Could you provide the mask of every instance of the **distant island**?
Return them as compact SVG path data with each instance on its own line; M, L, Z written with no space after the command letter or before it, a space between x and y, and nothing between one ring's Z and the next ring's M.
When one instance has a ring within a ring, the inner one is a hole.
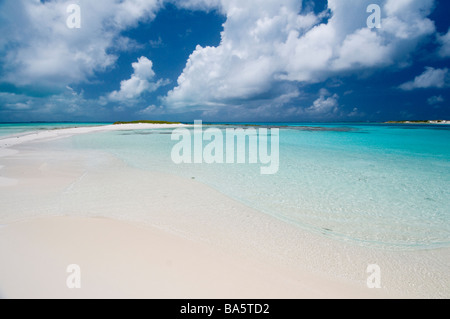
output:
M159 121L155 121L141 120L143 121L139 121L123 122L115 122L114 125L132 124L170 124L183 124L179 122L175 122Z
M385 122L385 124L450 124L450 121L448 120L427 120L425 121L393 121Z

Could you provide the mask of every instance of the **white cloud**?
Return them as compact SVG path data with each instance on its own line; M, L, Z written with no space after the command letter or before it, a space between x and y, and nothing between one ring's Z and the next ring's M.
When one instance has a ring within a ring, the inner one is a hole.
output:
M317 18L310 14L301 19L297 14L301 7L298 1L284 1L280 2L250 0L252 1L222 1L222 6L227 18L222 35L222 44L218 47L197 47L190 57L182 74L178 80L178 85L164 101L173 107L198 106L208 108L212 105L223 104L237 104L241 101L258 99L258 95L267 94L271 95L273 90L277 91L277 86L275 82L281 62L276 53L277 47L287 38L290 26L304 30L310 27L317 22ZM289 92L278 92L273 98Z
M393 36L398 39L412 39L425 35L431 34L435 32L435 28L434 24L430 19L426 18L431 12L434 7L434 0L387 0L384 6L384 10L387 16L382 23L382 31Z
M358 108L355 107L348 115L348 118L352 119L353 118L363 118L365 115L365 113L360 112Z
M306 121L312 120L323 119L335 119L339 118L343 116L338 100L339 100L339 96L336 94L331 94L327 89L321 89L319 93L319 97L308 107L291 107L286 110L286 113L291 117L301 118Z
M431 97L427 100L428 104L432 106L443 103L445 101L443 97L441 96L443 95L438 95L440 96L435 96Z
M361 29L350 35L345 39L338 51L338 57L332 64L333 69L338 70L346 70L354 68L366 67L367 68L392 64L391 49L383 43L385 41L375 32L370 31L372 30L365 28L367 29Z
M163 106L150 105L144 109L136 112L137 115L152 116L157 115L164 114L164 110L165 111Z
M328 6L331 11L331 16L327 16L327 11L316 15L307 10L302 10L301 1L287 0L275 1L263 0L222 0L220 8L226 17L221 43L218 47L197 47L190 57L176 87L168 93L163 101L170 107L175 108L190 107L194 109L208 109L219 104L230 107L257 100L262 96L271 96L272 100L281 95L287 95L297 89L285 83L316 83L333 76L394 65L403 66L408 62L408 54L414 51L421 39L435 32L434 23L427 18L433 6L434 0L328 0ZM368 30L366 22L369 15L366 11L367 6L373 3L379 3L383 9L382 29Z
M5 105L6 108L11 110L20 111L25 110L29 110L32 108L32 104L31 101L28 101L24 103L23 102L15 103L9 103Z
M318 99L314 101L313 105L306 109L305 113L312 116L323 115L332 113L336 114L339 110L338 97L336 94L332 96L328 97L327 96L328 92L324 91Z
M162 38L160 37L159 36L157 40L150 40L149 42L150 46L154 49L158 48L162 48L166 45L163 42Z
M440 35L438 36L438 40L441 45L441 47L439 51L439 55L444 58L450 57L450 27L448 31L445 35Z
M127 0L123 1L109 0L77 0L81 10L81 29L69 29L65 23L69 15L66 11L67 7L70 3L64 0L57 0L44 2L23 0L5 0L0 5L0 32L2 36L0 42L0 48L2 52L7 46L7 54L1 58L0 62L4 65L4 72L1 80L17 85L35 85L63 89L66 85L86 82L98 72L102 72L114 66L117 58L110 50L114 48L122 49L128 44L137 45L120 35L122 31L135 25L140 21L146 21L154 18L157 11L161 6L161 0Z
M69 86L60 93L55 95L43 97L31 97L24 94L4 93L0 93L0 118L7 118L11 121L60 121L65 120L69 117L73 120L81 119L85 120L94 118L101 119L105 112L104 108L97 105L95 101L85 99L82 92L78 93L74 92ZM96 105L95 109L91 105Z
M155 76L155 72L153 70L153 65L152 61L147 58L143 56L138 59L138 62L132 63L134 71L130 79L121 82L121 87L119 91L114 91L109 94L108 98L113 101L123 101L132 100L138 98L145 92L154 92L160 87L168 84L168 80L161 79L155 82L153 80Z
M443 88L448 85L448 68L442 69L435 69L431 67L427 67L425 72L419 76L418 76L412 81L405 83L400 86L400 89L407 91L410 91L415 89L438 88Z
M175 3L178 7L186 9L195 10L202 10L207 11L216 10L220 10L222 9L222 5L221 0L169 0L169 2L171 2Z
M300 96L299 84L317 83L332 77L390 66L401 67L410 63L409 55L425 37L435 33L435 25L428 17L435 0L328 0L328 10L318 14L311 12L310 7L302 9L302 0L120 0L77 0L81 8L82 29L69 29L66 25L68 1L64 0L45 1L5 0L0 3L0 50L5 53L0 59L3 69L0 80L19 86L36 85L64 90L65 86L90 81L97 74L115 66L118 50L140 47L138 43L122 35L122 31L152 20L165 3L170 2L182 8L208 11L217 10L227 17L218 47L198 47L190 56L175 88L162 99L163 104L171 109L185 109L205 111L211 114L226 109L237 115L245 108L245 114L282 114L285 110L281 107L294 101ZM134 71L130 78L121 82L120 89L100 98L97 102L103 107L111 101L131 102L167 84L167 80L156 80L151 61L142 59L133 65ZM322 93L309 109L302 109L303 114L327 111L333 113L339 97ZM383 8L381 29L369 30L366 25L368 4L377 3ZM439 87L438 79L430 80L418 78L405 86L419 87L428 85ZM447 34L439 37L442 56L449 56L449 30ZM150 45L157 46L162 45L159 37Z

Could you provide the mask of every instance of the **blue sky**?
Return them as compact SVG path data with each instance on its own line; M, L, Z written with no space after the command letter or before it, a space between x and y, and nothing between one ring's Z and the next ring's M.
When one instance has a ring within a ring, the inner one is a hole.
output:
M68 1L52 0L1 0L0 8L0 122L57 121L105 121L150 119L157 120L192 121L199 118L205 121L236 122L280 121L284 122L371 121L429 119L450 119L450 35L449 2L444 0L333 0L326 1L294 0L77 0ZM377 4L381 9L381 28L369 29L367 6ZM80 28L68 28L67 21L72 12L66 10L73 3L80 8Z

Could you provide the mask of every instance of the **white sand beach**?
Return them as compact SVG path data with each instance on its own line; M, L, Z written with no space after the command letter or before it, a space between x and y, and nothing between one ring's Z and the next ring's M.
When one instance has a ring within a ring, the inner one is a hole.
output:
M336 296L357 298L377 295L351 285L310 275L306 272L295 273L286 273L282 267L277 267L235 254L222 252L209 245L187 239L160 229L99 218L85 218L56 217L32 220L10 225L1 230L0 252L2 259L0 280L2 284L2 296L10 298L208 298L323 298ZM67 266L74 263L81 266L81 289L67 289L66 280L69 275L66 271Z
M177 127L165 125L123 125L48 131L0 140L0 297L5 298L399 298L448 298L449 277L441 277L448 269L450 254L448 249L421 251L385 251L339 242L303 231L297 227L250 208L197 181L163 173L146 171L130 167L111 155L95 151L60 150L52 145L55 139L110 130L121 130ZM366 271L368 264L379 264L382 270L382 289L369 289L366 283L369 275ZM81 289L69 289L66 284L67 265L78 264L81 269Z

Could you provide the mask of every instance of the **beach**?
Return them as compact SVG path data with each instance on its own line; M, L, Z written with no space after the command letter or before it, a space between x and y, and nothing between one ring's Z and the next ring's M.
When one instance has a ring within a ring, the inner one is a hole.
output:
M209 245L184 238L159 229L99 218L58 218L54 217L27 221L8 226L1 233L2 244L0 249L3 262L1 267L2 297L9 298L150 298L154 299L243 298L251 299L256 298L327 298L336 297L351 298L384 296L382 294L371 294L360 288L334 280L328 280L319 276L310 277L307 272L295 274L286 272L283 268L259 262L251 258L230 253L223 253ZM68 275L66 268L75 262L81 267L81 289L68 289L66 282Z
M139 0L68 1L0 0L0 271L0 299L113 298L185 299L178 315L259 314L252 299L450 299L450 37L449 0L318 1ZM231 309L196 305L190 299L243 299L243 306ZM269 316L275 316L286 307L274 307ZM302 314L294 302L292 312ZM166 304L156 302L163 312Z
M59 141L80 134L95 138L95 134L109 131L166 130L183 127L179 125L142 125L138 124L52 130L0 139L0 225L0 296L6 298L312 298L448 298L450 253L448 247L402 251L360 246L306 231L292 224L248 206L195 179L157 171L149 171L128 165L122 159L100 150L81 151L77 149L61 148ZM66 283L68 266L74 264L81 268L81 289L69 289ZM380 265L382 272L381 289L369 289L367 267L372 264Z

